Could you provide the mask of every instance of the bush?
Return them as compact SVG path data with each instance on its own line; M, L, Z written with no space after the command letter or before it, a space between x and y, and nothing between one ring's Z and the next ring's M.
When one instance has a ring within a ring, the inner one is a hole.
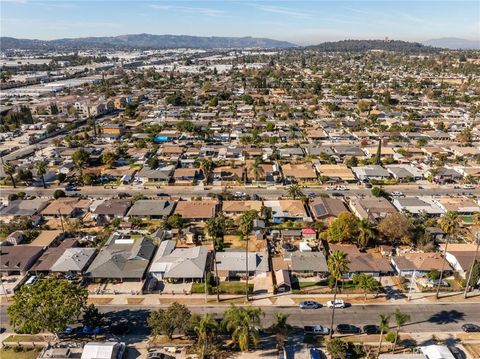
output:
M54 191L53 196L56 199L63 197L67 196L66 195L64 191L60 189L58 189Z
M396 332L394 331L390 331L385 335L385 339L387 342L394 343L396 338Z

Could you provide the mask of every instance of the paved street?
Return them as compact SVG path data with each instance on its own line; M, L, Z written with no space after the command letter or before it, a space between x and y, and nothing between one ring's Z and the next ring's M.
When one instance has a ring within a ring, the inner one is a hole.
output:
M393 305L354 305L349 308L336 310L336 323L347 323L361 326L367 324L376 324L380 313L393 313L398 307L401 311L411 315L411 322L404 327L404 331L413 332L452 332L461 331L461 325L467 322L480 323L480 303L464 303L460 304L415 304ZM285 313L290 315L288 322L292 325L302 327L306 325L317 324L330 325L331 310L324 307L316 310L301 310L296 307L262 306L265 315L262 321L263 326L269 326L274 322L276 313ZM145 319L151 309L150 307L133 306L99 306L99 309L113 319L127 319L132 325L136 334L147 334L148 330L145 324ZM189 306L194 313L211 313L220 318L227 306ZM12 330L7 322L6 306L1 306L0 312L2 326L6 327L8 332ZM392 325L394 322L392 317Z

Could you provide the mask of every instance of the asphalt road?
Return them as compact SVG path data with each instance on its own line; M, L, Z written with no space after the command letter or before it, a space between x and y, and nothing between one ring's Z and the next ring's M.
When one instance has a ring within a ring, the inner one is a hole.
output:
M105 188L102 186L89 186L87 187L79 187L79 190L75 192L67 192L67 194L81 194L93 198L105 198L117 196L120 193L128 193L132 195L138 193L155 198L157 194L162 193L169 195L187 197L203 196L210 193L215 194L220 193L225 189L222 187L207 186L207 190L198 187L184 188L186 187L164 186L157 188L138 186L119 186L115 188ZM400 191L406 195L453 195L472 194L478 196L480 195L480 187L472 190L456 189L451 186L425 186L419 189L417 185L399 185L397 186L384 186L385 190L390 192L395 191ZM250 195L256 194L262 197L275 198L286 194L286 188L280 186L267 188L246 186L248 187L241 187L227 188L231 192L244 192ZM55 190L63 187L55 187L44 189L40 187L29 187L27 188L4 188L0 189L0 196L6 198L9 194L23 191L32 195L48 197L52 197ZM313 193L317 194L322 193L339 193L346 196L370 195L372 190L354 185L347 191L327 191L326 186L322 188L304 188L302 189L305 194Z
M480 304L476 303L438 304L419 304L387 305L354 305L348 308L336 310L335 323L346 323L361 326L368 324L377 324L379 314L392 314L397 308L411 316L410 322L403 327L402 331L409 332L459 332L463 323L480 323ZM275 322L275 313L285 313L290 315L288 320L289 324L299 327L315 324L330 325L331 310L325 307L314 310L302 310L296 307L287 307L267 306L261 308L265 314L262 320L262 324L265 328ZM150 307L124 306L99 306L100 311L106 314L106 317L115 321L121 319L127 319L132 328L131 334L148 335L148 329L146 325L146 319L151 309ZM210 313L221 319L223 312L229 307L225 306L190 306L191 311L199 314ZM6 306L0 306L1 325L11 332L6 311ZM393 317L390 324L394 325Z

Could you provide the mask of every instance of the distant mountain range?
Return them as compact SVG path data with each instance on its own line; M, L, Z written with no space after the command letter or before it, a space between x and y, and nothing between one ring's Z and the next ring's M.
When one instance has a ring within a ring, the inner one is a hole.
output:
M422 42L425 45L429 46L445 48L450 49L480 49L480 40L470 40L451 37L453 38L443 38L433 39Z
M330 42L326 42L313 46L309 46L309 48L325 52L361 52L375 50L391 51L415 54L420 53L433 53L441 51L441 49L429 46L426 46L419 43L396 40L341 40L343 41Z
M1 49L43 50L68 50L96 48L105 49L133 49L131 48L146 49L177 48L200 48L204 49L225 48L290 48L296 46L292 43L265 38L243 37L207 37L179 35L130 34L132 35L125 35L106 37L68 38L52 40L42 40L20 39L9 37L0 37Z

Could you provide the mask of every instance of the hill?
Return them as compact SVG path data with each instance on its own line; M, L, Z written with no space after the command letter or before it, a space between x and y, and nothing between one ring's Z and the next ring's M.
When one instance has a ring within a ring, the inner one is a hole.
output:
M378 50L400 52L413 54L424 53L432 53L439 52L441 49L423 45L419 43L396 40L385 41L383 40L341 40L343 41L329 42L322 43L318 45L310 46L309 48L325 52L362 52L374 50Z
M422 42L424 45L444 48L453 49L480 49L480 40L470 40L458 38L439 38L437 39L432 39Z
M70 38L51 40L18 39L10 37L1 37L0 41L2 49L45 50L70 50L94 48L105 49L131 49L135 48L142 49L181 48L200 48L204 49L225 48L288 48L296 46L292 43L265 38L243 37L207 37L180 35L131 34L118 36L104 37Z

